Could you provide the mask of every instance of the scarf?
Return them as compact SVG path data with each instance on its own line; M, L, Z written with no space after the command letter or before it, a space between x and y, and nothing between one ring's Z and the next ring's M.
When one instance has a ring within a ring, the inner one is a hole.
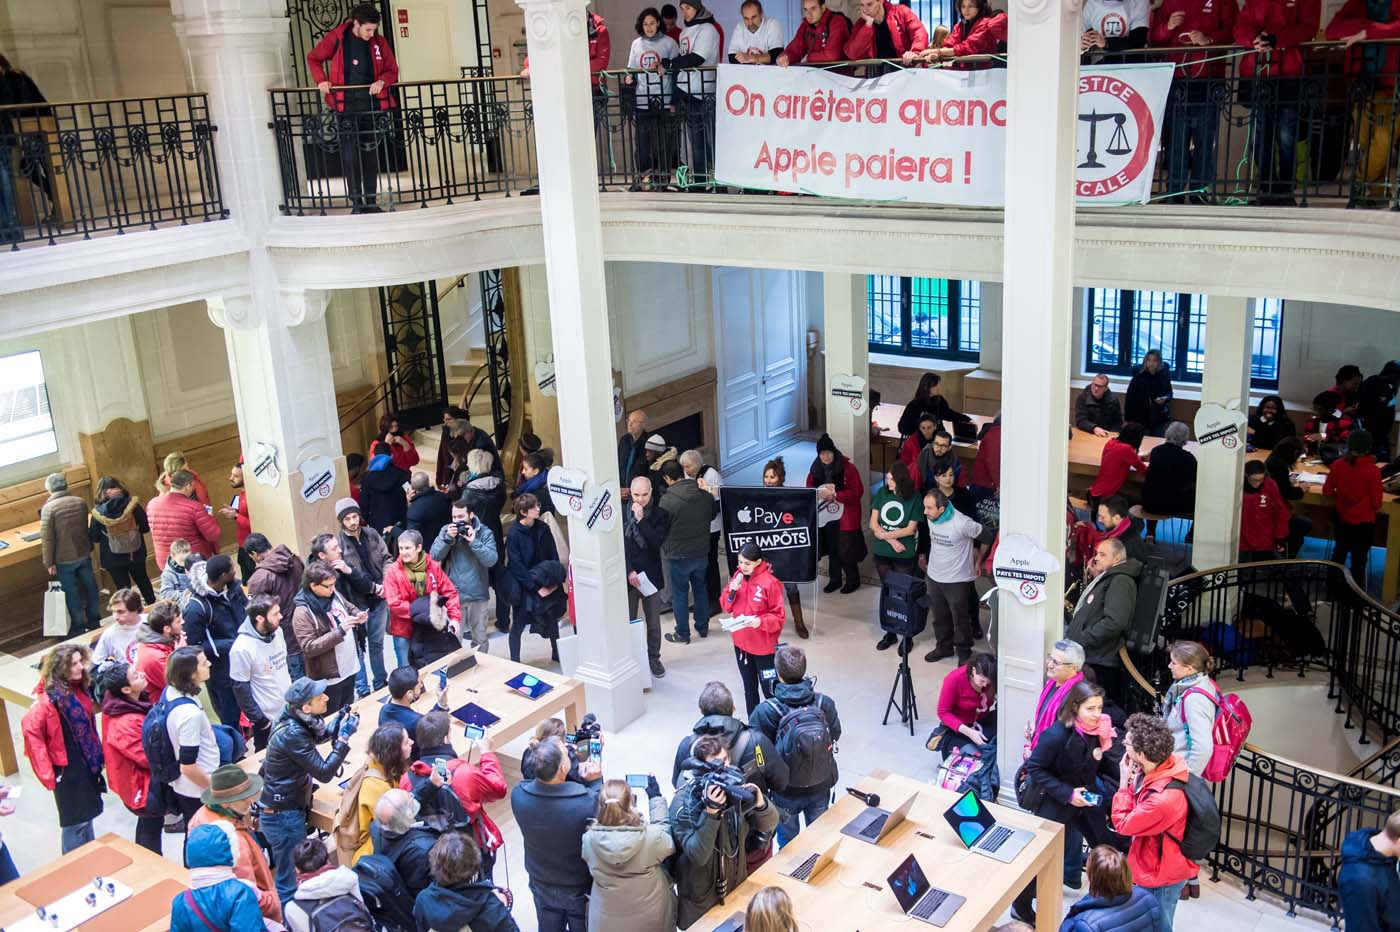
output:
M335 596L320 597L308 588L303 588L297 592L293 603L303 605L312 611L318 618L329 619Z
M529 493L534 494L546 485L547 481L547 473L542 470L531 478L521 480L516 487L515 496L518 497L523 494Z
M318 740L325 735L327 726L325 721L318 716L310 715L289 707L287 713L293 718L299 721L305 725L311 730Z
M224 865L215 866L190 868L189 873L191 890L198 890L216 885L225 881L236 879L232 866Z
M629 506L623 512L624 534L625 538L636 547L644 551L648 549L648 545L640 529L640 522L635 516L632 510ZM650 513L650 508L654 505L644 510L644 517Z
M1083 677L1082 672L1077 672L1063 684L1058 684L1052 679L1048 679L1037 702L1037 711L1034 721L1034 729L1029 747L1034 748L1042 733L1055 723L1063 698Z
M406 562L401 558L400 562L414 590L416 596L420 597L427 594L427 576L426 553L420 553L417 560L412 563Z
M1099 720L1098 726L1094 731L1089 731L1083 728L1076 719L1074 725L1076 731L1085 738L1091 741L1097 736L1098 742L1098 747L1101 753L1107 752L1112 746L1113 740L1118 736L1107 714L1102 714Z
M90 705L85 705L77 692L70 690L48 692L48 696L68 728L80 750L89 772L94 776L100 776L103 770L104 762L101 742Z

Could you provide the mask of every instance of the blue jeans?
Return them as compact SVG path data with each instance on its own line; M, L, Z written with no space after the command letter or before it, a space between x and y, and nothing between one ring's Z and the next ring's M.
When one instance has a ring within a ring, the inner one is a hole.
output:
M377 691L383 689L387 684L387 675L384 662L384 640L388 617L388 603L382 600L370 609L365 629L367 648L360 656L360 663L355 675L355 689L358 696L372 691L366 674L365 652L369 654L369 665L372 676L372 690Z
M591 888L584 887L560 886L544 883L531 879L529 885L535 903L537 915L537 927L540 932L587 932L588 896Z
M7 845L0 843L0 886L19 878L20 875L8 849Z
M99 606L99 595L90 559L85 559L56 564L56 577L63 588L72 634L99 628L102 612ZM86 602L86 614L79 599Z
M287 658L287 669L290 677L293 682L300 678L305 676L305 662L303 653L289 654Z
M780 819L775 833L780 850L800 832L800 822L803 816L808 827L829 808L831 795L829 790L818 793L796 796L784 794L773 794L773 802L778 807Z
M260 818L261 831L267 842L272 855L277 893L284 907L291 902L297 887L297 879L293 853L297 845L307 837L308 833L305 811L295 810L272 812L264 811Z
M1161 908L1166 929L1172 930L1176 906L1179 901L1182 888L1186 885L1187 881L1184 880L1176 883L1161 887L1148 887L1144 888L1156 898Z
M672 605L677 637L686 640L690 639L689 602L692 595L695 607L695 627L698 633L708 632L709 614L709 603L706 588L707 559L703 556L695 559L667 559L667 570L672 591Z
M65 854L86 843L95 839L93 824L90 820L83 823L61 828L61 852Z
M396 659L396 667L411 666L410 659L410 647L411 639L407 637L393 636L392 639L394 652Z

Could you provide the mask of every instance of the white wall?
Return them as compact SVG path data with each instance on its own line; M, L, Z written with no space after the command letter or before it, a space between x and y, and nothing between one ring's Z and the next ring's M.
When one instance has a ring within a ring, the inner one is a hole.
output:
M711 281L710 267L653 263L607 263L606 271L609 310L614 340L614 367L622 372L624 395L636 394L714 364Z
M1282 326L1280 360L1280 394L1287 400L1307 404L1314 395L1332 386L1337 369L1345 363L1355 363L1368 375L1379 371L1386 361L1400 356L1400 314L1368 308L1300 301L1286 301Z

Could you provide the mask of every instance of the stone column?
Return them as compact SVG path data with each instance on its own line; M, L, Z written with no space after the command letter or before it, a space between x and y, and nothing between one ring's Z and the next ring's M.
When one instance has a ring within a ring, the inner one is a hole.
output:
M855 376L865 380L867 402L869 397L869 375L867 286L865 274L823 273L823 294L825 341L825 407L827 432L839 450L858 466L865 489L860 513L867 514L869 505L870 443L869 416L853 417L848 403L843 399L833 399L830 392L831 379L839 375ZM804 474L793 478L798 482L805 481Z
M612 363L604 277L591 94L587 78L586 0L518 0L525 16L535 120L551 331L554 351L563 466L584 471L593 483L618 482L612 403ZM578 519L569 519L575 606L580 630L580 666L576 674L586 685L589 706L606 728L616 730L641 715L643 674L630 653L621 517L611 532L590 533Z
M1064 551L1068 456L1066 399L1071 357L1076 84L1078 73L1079 0L1014 0L1010 6L1010 31L1017 53L1009 58L1001 357L1003 426L1001 488L1001 534L1025 534L1061 562ZM1003 798L1014 803L1013 775L1020 763L1021 735L1032 716L1042 683L1046 648L1062 635L1063 573L1052 573L1047 581L1047 600L1036 606L1023 606L1009 594L998 595L999 724ZM1038 910L1057 916L1059 903L1038 905Z
M1237 562L1240 524L1240 507L1244 460L1242 445L1231 452L1217 446L1198 451L1198 472L1192 556L1193 564L1202 569L1227 565ZM1248 298L1211 295L1208 300L1205 342L1205 359L1201 395L1202 405L1212 403L1247 413L1252 342L1252 309Z

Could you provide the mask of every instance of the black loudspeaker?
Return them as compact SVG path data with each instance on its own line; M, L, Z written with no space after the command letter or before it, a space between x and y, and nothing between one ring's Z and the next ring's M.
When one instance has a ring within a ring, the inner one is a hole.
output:
M881 628L886 632L902 638L914 638L925 629L927 622L928 605L926 583L923 577L894 572L890 572L886 577L882 587L879 606Z
M1125 640L1128 651L1134 654L1148 654L1156 649L1167 601L1167 591L1171 576L1162 557L1153 555L1146 558L1143 563L1143 569L1137 581L1137 596L1134 613L1129 629L1125 633Z

